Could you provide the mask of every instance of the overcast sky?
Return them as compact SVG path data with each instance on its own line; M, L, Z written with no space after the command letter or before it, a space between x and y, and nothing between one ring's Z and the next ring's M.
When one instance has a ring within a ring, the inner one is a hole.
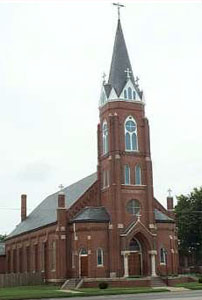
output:
M20 195L25 192L28 196L28 204L29 212L48 195L58 190L58 185L61 183L66 186L96 171L97 157L97 144L96 133L98 120L98 103L100 94L102 72L105 71L108 75L117 21L117 12L110 1L67 1L0 1L0 185L0 233L9 233L20 220ZM140 77L140 86L144 90L146 101L146 114L149 119L150 125L154 183L154 195L164 206L168 188L172 189L174 195L189 193L193 188L202 186L202 53L202 1L123 1L127 6L121 10L122 25L134 74Z

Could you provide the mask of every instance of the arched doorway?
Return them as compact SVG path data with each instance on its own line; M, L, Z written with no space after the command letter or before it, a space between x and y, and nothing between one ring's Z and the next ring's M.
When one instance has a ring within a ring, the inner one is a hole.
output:
M80 252L79 253L79 273L80 277L88 277L88 253L86 249L85 248L81 248Z
M142 263L142 248L140 243L136 238L132 238L129 244L129 249L130 253L128 259L128 270L129 276L138 276L142 275L143 264Z

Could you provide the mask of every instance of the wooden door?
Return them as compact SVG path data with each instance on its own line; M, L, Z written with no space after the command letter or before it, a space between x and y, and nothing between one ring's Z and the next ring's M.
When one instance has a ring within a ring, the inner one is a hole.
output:
M129 271L129 275L141 275L141 257L139 253L130 253L128 263Z
M82 256L80 257L81 267L81 277L88 277L88 256Z

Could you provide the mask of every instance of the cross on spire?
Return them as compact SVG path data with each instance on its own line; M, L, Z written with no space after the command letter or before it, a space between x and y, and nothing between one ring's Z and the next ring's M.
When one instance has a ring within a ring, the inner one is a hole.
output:
M130 74L133 72L128 68L124 71L127 75L127 79L130 79Z
M64 188L64 187L61 183L58 187L60 190L61 192Z
M140 220L141 214L139 212L137 215L137 221L140 222Z
M106 75L104 71L102 75L103 83L104 85L105 81Z
M113 3L114 6L117 6L118 12L118 20L120 20L120 8L124 7L126 7L118 2L117 3Z
M172 190L169 188L167 192L168 192L168 196L171 197L172 197Z

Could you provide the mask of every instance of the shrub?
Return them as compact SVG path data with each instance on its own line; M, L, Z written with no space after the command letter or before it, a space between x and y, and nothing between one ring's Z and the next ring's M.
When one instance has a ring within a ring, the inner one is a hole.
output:
M198 283L202 283L202 277L199 277L198 282Z
M99 284L99 288L102 289L107 289L108 287L108 283L106 282L100 282Z

